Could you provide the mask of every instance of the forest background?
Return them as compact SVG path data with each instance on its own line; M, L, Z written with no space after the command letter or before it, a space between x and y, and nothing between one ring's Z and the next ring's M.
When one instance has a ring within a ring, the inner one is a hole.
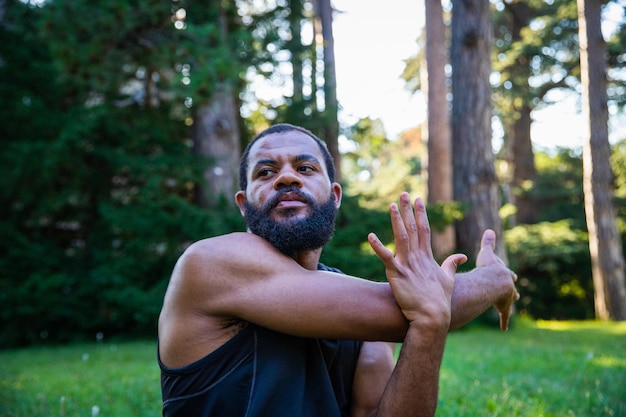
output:
M35 2L0 0L0 136L4 144L0 153L0 302L0 348L116 337L156 337L156 321L171 270L183 250L195 240L246 228L233 203L240 152L253 135L273 123L284 121L304 126L325 139L338 166L345 196L334 237L321 260L354 275L376 280L384 279L384 270L365 240L370 230L391 241L387 206L403 191L430 196L447 185L431 169L448 165L458 168L471 155L456 151L462 161L449 161L454 151L429 154L435 132L426 126L410 127L396 138L388 138L381 120L367 119L340 123L341 103L337 102L330 1L295 0L210 2L138 0L93 2L85 0ZM488 142L487 169L467 175L456 170L450 179L453 190L474 174L494 182L497 201L491 226L501 232L501 253L519 275L519 313L535 319L588 319L596 317L592 268L583 192L583 150L578 147L534 150L529 137L533 111L550 105L559 90L582 95L576 0L531 1L493 1L487 3L490 43L488 131L451 141L451 145L482 149ZM434 229L453 239L437 255L456 249L473 256L478 238L462 224L472 219L472 203L456 194L448 201L431 201L428 212ZM622 114L626 93L626 25L623 0L608 3L623 11L607 41L607 107L612 118ZM626 227L626 137L611 144L612 189L622 260ZM408 56L403 76L410 91L425 91L426 36L417 40L415 56ZM448 104L452 107L452 137L458 119L452 62L445 65ZM443 9L442 51L451 51L450 9ZM259 81L273 85L281 94L266 100L254 91ZM504 144L493 152L491 124L502 126ZM466 86L482 74L470 72L464 74Z

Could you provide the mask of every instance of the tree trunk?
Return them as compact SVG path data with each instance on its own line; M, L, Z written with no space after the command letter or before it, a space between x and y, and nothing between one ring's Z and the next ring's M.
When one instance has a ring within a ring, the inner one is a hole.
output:
M332 26L332 8L330 0L315 0L316 8L316 13L321 23L321 29L323 44L324 78L324 129L323 139L326 143L330 153L334 161L336 173L335 179L338 183L342 180L341 167L341 158L338 145L339 128L338 117L338 102L336 92L336 76L334 46L334 40Z
M204 173L205 184L200 185L196 200L203 206L208 207L214 206L222 200L234 206L234 194L238 189L238 169L241 152L239 122L239 110L234 93L227 83L216 86L209 102L199 108L195 116L192 137L195 153L205 156L211 161ZM227 39L229 35L228 21L225 8L221 4L219 13L220 29L222 39Z
M457 240L459 249L472 258L477 254L484 229L491 228L498 234L496 252L505 260L501 223L499 216L500 201L492 147L492 134L491 123L492 113L491 86L489 80L491 69L491 51L493 35L493 26L491 21L490 2L486 0L453 0L451 56L452 62L452 88L453 94L452 133L454 183L454 192L455 200L466 205L465 217L457 223Z
M301 105L304 101L303 91L304 87L303 72L303 63L301 33L302 28L301 19L302 17L300 11L296 12L296 8L302 8L301 0L290 0L290 6L291 12L289 22L292 34L292 38L290 42L293 45L289 48L291 52L291 63L293 68L293 72L292 76L293 80L293 102Z
M238 121L238 110L234 96L230 90L214 92L210 103L200 108L196 114L192 133L195 153L209 157L210 163L204 174L205 184L200 187L198 200L201 205L207 207L214 206L222 199L229 203L234 204L234 194L238 189L238 175L239 159L241 154L240 143L240 135Z
M446 83L445 66L447 62L446 53L447 49L445 28L441 0L425 0L426 59L426 73L427 81L422 84L427 91L428 119L424 130L428 148L426 169L427 181L428 203L450 203L453 199L451 136L450 117L447 97L448 89ZM435 257L439 259L453 252L456 245L454 227L450 225L441 231L433 230L432 237L432 246Z
M530 133L532 120L528 97L524 97L528 92L527 86L517 86L518 90L526 92L521 96L516 93L517 99L511 98L512 103L516 103L519 99L520 105L512 104L513 114L509 117L500 119L505 123L505 128L508 132L508 139L505 143L507 163L509 161L508 176L510 180L508 198L507 202L516 206L517 210L515 216L511 221L510 226L517 224L532 224L539 218L540 208L533 200L527 191L536 179L537 174L534 159L534 155ZM521 34L523 29L528 27L534 16L532 9L525 0L514 0L503 4L510 18L510 31L513 41L517 42L521 41ZM527 60L520 62L518 57L518 62L509 69L512 79L527 80L531 75Z
M620 235L617 228L612 186L614 178L610 165L610 145L608 139L608 116L606 82L606 45L602 37L601 26L601 0L578 0L580 57L582 89L582 108L587 124L586 139L583 144L583 174L584 197L593 275L595 310L597 318L604 319L626 320L626 287L624 271L624 260Z
M524 105L518 110L519 114L512 127L511 138L512 184L514 188L513 199L510 203L514 204L517 208L517 212L515 218L517 224L531 224L536 222L540 214L540 208L528 193L528 185L536 180L537 173L534 161L534 154L530 134L531 125L532 121L531 116L531 110L529 106Z

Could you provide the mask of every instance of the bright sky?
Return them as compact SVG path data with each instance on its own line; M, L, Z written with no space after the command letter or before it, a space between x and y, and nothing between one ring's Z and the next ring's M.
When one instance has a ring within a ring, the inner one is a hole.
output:
M333 28L334 33L338 99L344 110L342 116L349 121L363 117L380 118L383 122L389 137L394 138L400 132L418 126L425 119L425 105L421 96L413 96L405 90L403 81L399 78L404 68L404 60L416 53L416 40L424 24L423 1L409 0L333 0L333 6L342 13L336 13ZM533 112L534 121L531 133L534 144L544 147L582 147L583 120L575 113L580 106L575 97L561 97L558 104L545 110Z
M338 99L344 110L343 115L346 119L367 117L383 119L389 137L394 137L402 131L419 125L425 119L425 110L423 100L418 96L414 96L406 90L400 76L404 68L404 60L415 54L417 47L416 40L423 25L423 2L412 0L387 0L383 2L372 0L333 0L333 7L345 13L336 13L333 28L334 33Z

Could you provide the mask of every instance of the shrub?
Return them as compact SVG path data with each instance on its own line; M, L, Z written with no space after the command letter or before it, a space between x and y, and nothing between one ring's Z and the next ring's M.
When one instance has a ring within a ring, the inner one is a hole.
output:
M573 228L569 221L545 222L532 225L519 225L504 233L510 266L518 275L518 287L521 297L517 305L521 312L538 319L582 319L594 317L593 295L594 295L587 233Z

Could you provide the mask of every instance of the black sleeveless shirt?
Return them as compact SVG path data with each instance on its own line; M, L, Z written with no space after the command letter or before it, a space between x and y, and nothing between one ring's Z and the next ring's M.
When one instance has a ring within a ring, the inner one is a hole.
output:
M280 333L249 323L243 330L219 348L205 357L183 368L169 369L159 360L163 401L163 417L169 417L336 417L346 417L350 415L353 380L361 342L356 341L302 338ZM332 270L320 264L320 269Z

